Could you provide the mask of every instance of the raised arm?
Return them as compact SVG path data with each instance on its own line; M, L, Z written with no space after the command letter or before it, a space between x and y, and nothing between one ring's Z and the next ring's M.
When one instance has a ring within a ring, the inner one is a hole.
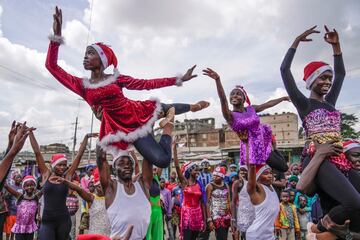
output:
M153 177L153 166L148 160L144 159L143 159L142 166L142 179L146 188L146 189L150 189L151 183L152 185Z
M49 176L50 172L50 171L45 164L45 161L40 151L40 148L36 139L34 135L33 131L30 131L29 136L30 142L35 155L36 160L41 176L42 174L43 179L45 179Z
M18 199L22 194L14 189L6 183L5 182L4 186L7 191L12 195L16 197Z
M299 180L296 187L298 191L299 191L306 194L311 194L313 193L314 185L314 180L320 166L325 159L330 156L339 154L344 150L340 147L332 143L327 143L323 144L317 144L316 147L316 151L313 157L310 161L309 163L303 171Z
M232 187L232 191L231 208L231 228L233 233L235 233L237 226L237 208L238 200L239 200L238 196L241 186L243 183L242 178L241 180L237 180L233 183Z
M206 208L206 214L208 217L208 219L206 220L209 230L212 231L214 230L214 225L213 221L211 217L210 205L211 205L212 194L213 188L211 184L208 184L206 187L206 196L207 201Z
M50 42L49 46L45 65L49 72L63 85L78 95L83 96L83 92L82 79L73 76L69 74L61 68L58 64L58 51L60 44L64 42L61 35L62 19L62 11L56 6L55 12L53 16L54 19L53 26L54 35L49 37L51 41Z
M218 94L220 100L222 112L223 116L228 124L231 126L233 122L233 117L228 105L227 98L223 87L219 76L215 71L209 68L203 70L203 74L206 75L215 80L216 85Z
M314 33L319 33L319 31L315 30L316 26L314 26L303 33L296 38L291 47L288 51L284 58L280 68L281 74L285 88L291 100L295 106L299 111L306 111L307 107L307 98L301 93L297 87L293 76L290 69L296 50L300 42L308 42L313 40L306 37Z
M70 181L74 173L78 167L82 157L86 149L88 143L88 139L92 137L98 137L98 133L91 133L87 134L86 134L81 144L77 154L72 162L71 166L68 170L66 174L66 179Z
M290 101L290 98L288 96L284 96L286 97L283 97L271 100L260 105L252 105L256 112L260 112L272 107L273 107L284 101Z
M342 56L342 53L340 45L339 38L337 31L334 28L332 32L325 26L325 30L326 32L324 36L324 40L331 45L333 49L334 61L334 69L335 75L332 86L330 92L326 95L325 99L330 103L335 106L338 96L339 96L346 73Z
M249 164L248 177L247 187L247 191L250 196L250 197L256 193L257 182L256 179L256 165L254 164Z
M173 156L175 168L178 176L179 181L182 187L185 187L187 185L187 181L182 172L180 168L179 160L177 154L177 144L175 143L173 143Z
M82 188L78 185L68 180L64 179L64 184L68 186L71 189L77 192L82 199L89 203L92 203L94 199L94 195L88 192L84 189Z
M135 152L133 150L129 152L131 156L134 160L135 164L134 169L135 176L137 176L140 172L139 161L137 157L136 156Z
M183 82L190 80L193 78L197 77L197 75L193 75L193 70L194 70L196 66L195 64L192 68L188 69L186 73L181 77L164 78L152 79L144 80L146 79L138 79L127 76L121 75L118 79L118 83L121 86L131 90L148 90L166 87L176 85L181 86Z
M100 180L100 182L104 192L106 192L110 185L112 180L111 179L110 165L109 164L106 158L106 154L105 152L101 150L101 149L97 144L96 148L97 166L99 170Z

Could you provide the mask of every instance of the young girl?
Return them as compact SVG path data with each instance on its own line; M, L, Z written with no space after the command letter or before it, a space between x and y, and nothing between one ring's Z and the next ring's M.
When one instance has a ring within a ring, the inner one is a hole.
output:
M36 215L38 208L39 197L43 192L38 192L35 194L34 192L36 184L36 180L33 176L29 175L23 179L22 183L22 187L25 193L23 194L20 193L6 184L5 187L10 194L14 195L17 199L17 213L15 225L13 226L11 230L15 235L15 240L33 240L34 236L34 232L38 230L36 222Z
M180 78L173 77L148 80L138 79L120 74L117 69L117 59L111 48L104 44L100 43L93 44L87 47L83 64L85 69L91 71L91 79L83 79L70 75L57 65L59 45L62 41L61 33L62 21L62 11L56 7L53 27L54 33L49 46L46 62L46 67L49 71L59 82L72 91L80 96L97 112L101 111L101 123L99 140L99 144L103 150L116 156L127 154L126 150L132 147L132 143L143 157L155 165L162 168L168 167L171 160L171 134L173 126L170 121L175 114L179 114L191 111L198 111L209 106L209 102L201 101L194 105L186 104L176 104L170 105L162 104L156 99L141 101L136 101L126 98L123 92L123 87L132 90L147 90L171 86L178 85L195 77L192 73L195 66L188 70L186 74ZM161 110L168 115L159 125L165 129L159 143L155 141L151 133L154 122L159 118ZM104 70L110 65L114 66L114 75L105 74Z
M245 164L249 163L254 164L264 164L269 158L272 148L272 133L270 127L266 125L260 124L260 119L257 114L257 113L274 106L284 101L288 101L289 97L284 97L272 100L260 105L252 105L246 92L242 86L237 86L230 92L230 102L233 106L233 110L229 110L227 99L219 76L216 72L209 68L202 71L206 75L215 80L216 85L222 108L222 112L223 116L229 125L238 135L240 139L240 160L241 164ZM248 107L245 107L245 103L247 103ZM277 167L273 166L272 167L277 169Z
M197 180L199 174L199 170L197 164L193 162L188 162L183 165L181 170L180 168L179 161L177 157L177 149L176 142L173 146L174 158L174 163L183 192L184 197L181 210L180 234L183 240L195 240L198 236L200 232L205 230L206 210L206 193L204 188L199 180Z
M82 198L89 204L89 234L98 234L108 236L110 235L110 225L109 220L106 213L105 202L105 198L104 193L100 184L98 168L96 168L93 173L93 180L95 188L95 194L90 193L86 191L81 187L77 184L63 178L56 176L57 177L52 177L52 181L56 181L58 184L63 183L71 189L77 192L80 196Z
M329 211L328 216L331 220L338 224L343 224L354 213L360 210L360 174L351 168L351 164L342 152L341 135L341 114L335 107L345 75L345 69L338 35L335 29L331 33L325 25L325 32L324 40L332 46L334 57L334 71L327 63L321 62L310 62L304 69L304 79L306 84L306 88L310 91L310 98L305 97L298 89L290 69L292 61L299 43L311 41L308 36L314 33L319 33L315 26L297 37L288 51L281 65L281 73L285 87L303 122L303 125L307 135L313 142L321 144L331 142L339 146L336 152L325 161L321 165L316 175L315 182L316 186L320 189L319 193L321 200L332 198L340 204ZM336 239L335 236L322 235L319 233L327 231L319 221L318 226L312 226L312 231L317 233L317 239ZM314 145L311 143L308 151L309 155L305 160L303 164L305 169L315 150ZM357 223L351 222L350 227L354 226Z

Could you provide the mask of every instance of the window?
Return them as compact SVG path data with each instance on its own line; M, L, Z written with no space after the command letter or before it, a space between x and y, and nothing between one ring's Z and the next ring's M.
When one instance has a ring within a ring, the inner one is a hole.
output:
M291 126L289 125L291 124L287 124L287 127Z

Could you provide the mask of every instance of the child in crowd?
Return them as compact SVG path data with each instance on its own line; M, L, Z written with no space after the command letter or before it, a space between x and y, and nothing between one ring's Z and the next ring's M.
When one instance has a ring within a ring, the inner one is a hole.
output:
M288 185L289 190L294 191L295 193L297 192L296 187L297 184L299 180L298 176L294 175L291 175L288 180L289 186Z
M296 209L295 205L290 202L290 195L289 191L285 190L281 192L281 196L280 211L278 216L275 222L276 235L278 236L279 240L293 240L297 239L295 237L299 238L300 236L300 228Z
M307 226L308 222L311 222L311 207L310 209L307 205L308 200L306 196L304 195L300 195L298 199L299 199L299 206L297 209L298 218L300 227L301 239L301 240L305 240L307 238L305 238L307 234Z
M36 222L36 214L37 214L39 198L42 193L43 192L39 192L35 194L36 180L33 176L29 175L24 178L22 182L22 187L25 193L21 193L16 190L8 185L5 185L6 190L12 195L16 197L17 201L16 204L17 208L17 212L16 221L14 225L10 231L15 234L15 240L33 240L34 234L38 229Z

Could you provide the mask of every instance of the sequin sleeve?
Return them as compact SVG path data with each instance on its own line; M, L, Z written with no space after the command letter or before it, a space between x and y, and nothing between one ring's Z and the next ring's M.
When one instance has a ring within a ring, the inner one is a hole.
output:
M75 93L81 96L83 96L83 87L81 79L72 75L68 73L59 66L57 62L58 60L58 51L60 44L56 42L52 41L51 41L48 49L46 61L45 65L49 72L63 85Z
M166 87L176 85L178 81L176 77L168 78L148 79L149 80L143 79L138 79L123 75L118 78L118 82L121 86L126 88L130 90L148 90Z

